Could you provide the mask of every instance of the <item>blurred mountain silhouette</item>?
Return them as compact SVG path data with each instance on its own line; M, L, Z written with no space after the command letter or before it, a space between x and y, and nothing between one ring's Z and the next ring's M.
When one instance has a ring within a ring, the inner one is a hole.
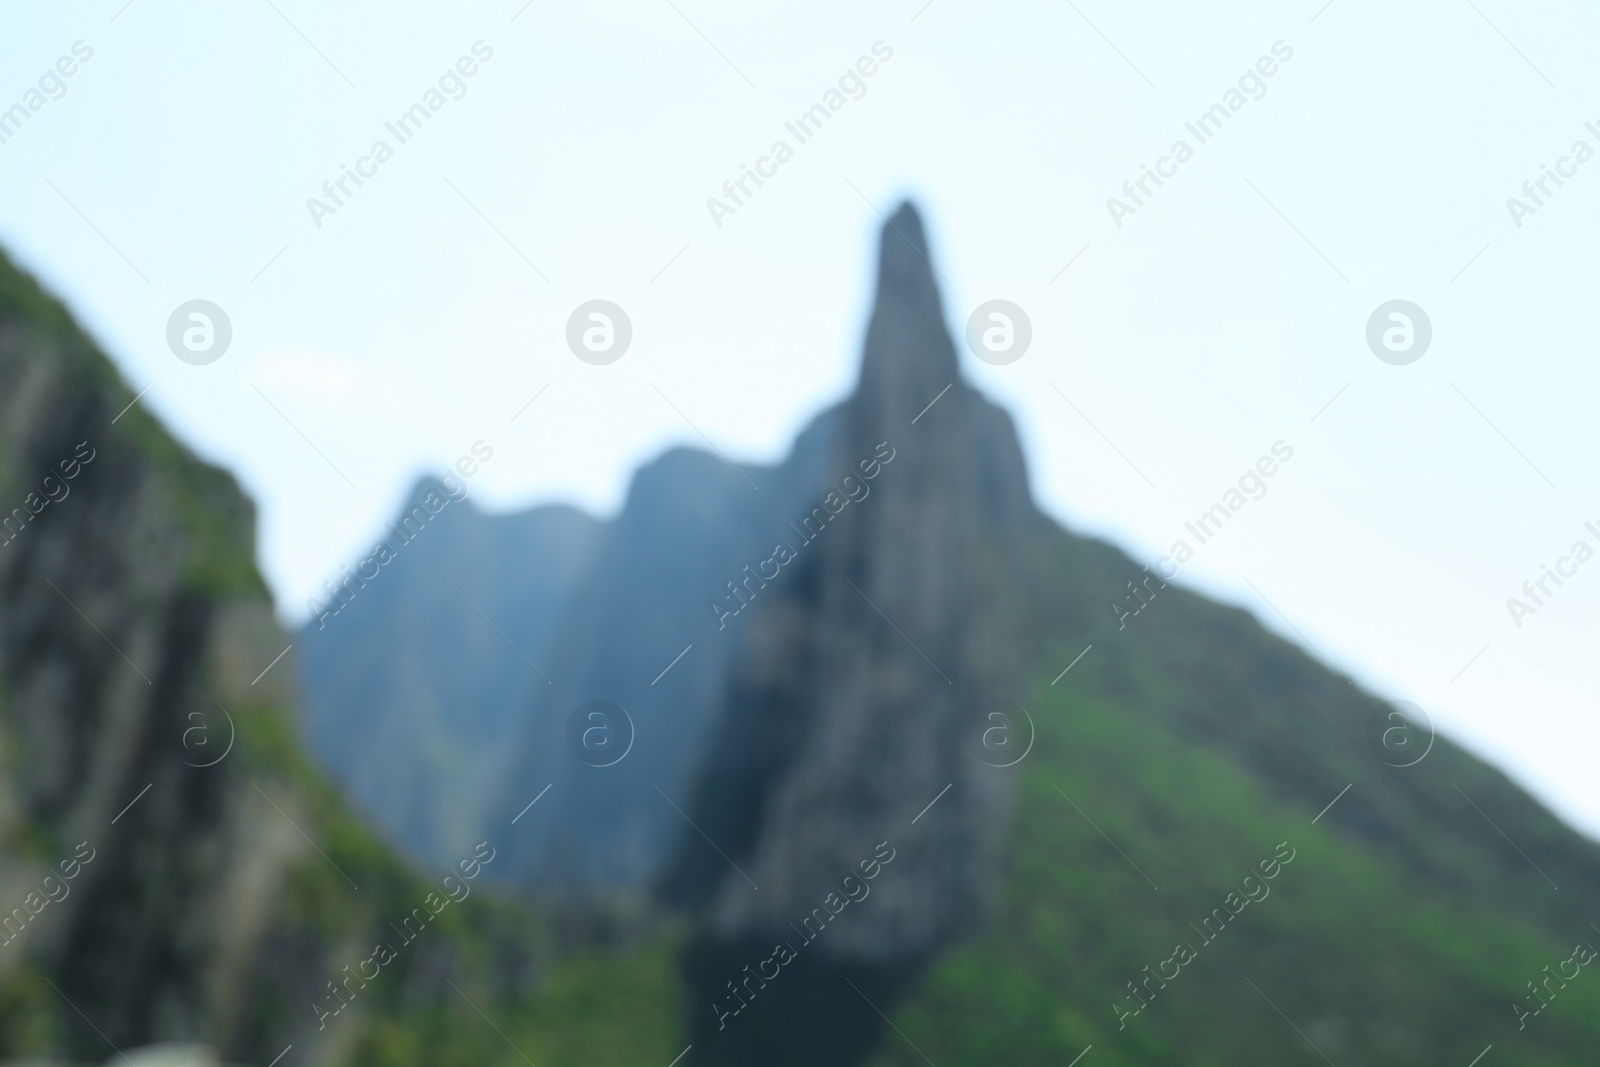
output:
M1511 1063L1587 1065L1600 1045L1600 980L1590 978L1600 853L1495 770L1412 719L1400 724L1423 758L1393 760L1391 707L1236 610L1162 583L1115 547L1065 531L1034 508L1012 421L961 378L920 220L905 206L883 228L878 289L856 392L810 425L781 465L743 468L689 449L673 449L637 474L622 514L608 523L559 507L491 518L424 481L414 500L433 515L377 577L349 586L287 645L253 561L253 510L229 476L194 459L148 415L62 308L2 257L0 264L0 665L0 1058L97 1062L139 1047L200 1043L232 1062L316 1063L1051 1064L1154 1064L1471 1062L1488 1047ZM584 704L612 701L598 748ZM300 748L297 720L335 789Z

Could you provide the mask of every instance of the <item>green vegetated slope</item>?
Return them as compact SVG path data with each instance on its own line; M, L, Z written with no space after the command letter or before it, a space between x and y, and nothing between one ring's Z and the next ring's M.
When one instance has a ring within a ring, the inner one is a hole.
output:
M908 1038L938 1063L1063 1064L1093 1043L1095 1062L1105 1064L1321 1063L1316 1051L1278 1013L1279 1009L1336 1063L1467 1063L1490 1042L1515 1051L1518 1064L1590 1064L1600 1044L1600 981L1585 972L1519 1035L1510 1005L1525 983L1569 956L1582 931L1561 942L1551 933L1419 887L1315 817L1316 807L1278 804L1233 764L1130 722L1128 713L1069 689L1031 707L1040 731L1020 802L1008 899L992 930L939 966L895 1019ZM1209 944L1196 929L1233 892L1244 898L1243 878L1287 840L1295 857ZM1180 942L1197 954L1137 1015L1121 1020L1118 1011L1139 1007L1126 986L1162 969ZM920 1055L890 1035L882 1065L922 1063Z
M1093 1045L1083 1065L1236 1064L1467 1064L1493 1043L1482 1063L1591 1064L1600 1045L1600 977L1587 965L1520 1031L1513 1001L1536 1007L1525 986L1561 968L1579 941L1600 947L1600 936L1583 917L1596 895L1597 851L1488 766L1441 739L1416 767L1387 767L1366 744L1366 721L1378 702L1239 612L1169 586L1120 631L1106 603L1138 569L1109 546L1067 537L1039 565L1039 625L1058 635L1024 699L1038 730L1035 747L1022 763L1002 906L982 934L939 960L893 1015L875 1067L1066 1064ZM542 992L500 1023L535 1063L581 1048L587 1063L669 1060L683 1049L675 934L633 951L587 954L562 965ZM1193 954L1169 982L1152 979L1140 1013L1127 985L1173 967L1179 943ZM1049 681L1090 643L1093 649L1053 687ZM1292 852L1267 881L1259 865ZM483 1048L491 1063L516 1063L502 1049ZM1519 844L1520 853L1488 823L1485 812ZM1347 784L1351 787L1325 815L1317 815Z
M1600 1046L1600 967L1568 963L1577 942L1600 945L1584 914L1597 914L1597 848L1567 829L1499 774L1440 739L1422 762L1406 769L1384 765L1365 744L1366 720L1376 702L1237 612L1168 587L1119 631L1106 604L1137 571L1105 546L1080 542L1064 551L1051 592L1102 611L1042 665L1028 708L1037 727L1037 744L1023 763L1004 904L984 934L941 961L897 1012L876 1065L951 1064L1064 1065L1093 1045L1083 1063L1156 1065L1469 1063L1492 1043L1489 1063L1593 1064ZM1538 1008L1524 985L1562 969L1579 973L1520 1029L1514 1001ZM1240 912L1209 940L1201 924L1232 892ZM1257 867L1285 842L1295 857L1264 885ZM1048 682L1091 641L1095 647L1058 684ZM1317 815L1348 783L1352 787L1326 815ZM1487 815L1527 854L1527 859L1488 822Z

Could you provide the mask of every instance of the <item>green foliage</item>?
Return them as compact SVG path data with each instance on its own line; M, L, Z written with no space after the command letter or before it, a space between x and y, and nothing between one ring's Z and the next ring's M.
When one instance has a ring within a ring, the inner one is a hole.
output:
M686 1041L682 1036L686 1008L676 969L676 958L683 939L680 933L670 933L641 948L619 953L592 951L567 959L555 969L546 985L525 1003L505 1031L534 1063L582 1063L602 1067L668 1063L682 1051ZM521 1062L519 1058L500 1055L498 1062L510 1067Z
M525 1067L525 1063L580 1063L597 1067L630 1067L642 1063L669 1064L682 1050L683 1004L675 968L682 935L670 932L639 948L621 952L591 951L569 957L554 967L536 990L511 1000L496 1001L482 984L459 975L453 979L460 991L445 987L444 998L415 1010L383 1010L363 1023L351 1062L354 1067L405 1067L441 1063L470 1063L494 1067Z
M200 460L172 438L154 417L135 404L116 423L117 445L131 444L157 470L168 508L175 516L186 541L184 583L190 589L220 597L231 595L268 595L253 558L255 509L230 474ZM119 383L113 385L108 403L116 405L113 411L132 401L134 394Z
M0 1048L0 1054L12 1059L44 1054L58 1045L60 1034L60 1018L56 1010L58 998L42 971L32 964L23 964L0 982L0 1035L4 1035L4 1046Z

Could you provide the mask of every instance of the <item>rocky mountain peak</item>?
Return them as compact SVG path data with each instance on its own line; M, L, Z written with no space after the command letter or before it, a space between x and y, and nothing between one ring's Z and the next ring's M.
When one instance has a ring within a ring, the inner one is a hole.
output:
M866 1042L876 1024L841 975L888 998L936 952L983 921L998 888L999 850L1009 816L1015 774L982 761L972 750L987 701L1016 695L1023 645L1014 599L1025 586L1014 561L1037 522L1020 449L1010 419L961 380L920 221L908 204L883 227L877 301L867 332L860 385L845 407L831 450L848 509L828 494L812 514L818 529L790 543L797 560L754 601L747 645L730 670L697 798L695 822L726 856L688 838L672 888L701 903L704 926L690 957L691 980L717 997L723 971L783 940L805 957L788 981L797 999L819 998ZM825 1048L794 1028L793 1016L767 1010L764 1021L707 1046L702 1062L850 1062L855 1039L831 1034ZM864 891L861 901L832 913L845 893Z
M921 219L913 205L904 203L885 224L880 236L879 268L874 309L868 328L856 399L857 406L872 407L886 421L908 424L941 389L959 379L955 350L944 324L942 303Z

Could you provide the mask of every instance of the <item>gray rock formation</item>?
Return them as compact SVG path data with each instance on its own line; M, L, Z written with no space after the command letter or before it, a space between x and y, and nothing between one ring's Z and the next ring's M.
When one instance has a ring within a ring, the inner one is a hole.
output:
M849 1062L877 1026L875 1013L842 979L890 998L924 960L981 921L995 898L1015 772L977 758L987 701L1017 697L1027 635L1021 632L1024 567L1019 555L1048 528L1031 503L1022 455L1010 419L961 380L919 220L904 206L883 231L878 289L857 393L842 408L831 443L832 468L854 470L870 491L809 544L752 606L749 643L734 662L693 810L696 826L667 885L669 897L702 902L702 927L687 960L691 985L709 1007L691 1006L701 1063ZM743 1013L724 983L773 952L774 943L789 943L800 961L774 982L776 1005L747 1021L728 1021L721 1012ZM891 852L861 900L830 916L846 875L861 883L864 864ZM814 1026L816 1011L830 1011L826 1033Z
M296 639L306 737L352 802L396 843L430 863L447 864L488 827L527 726L527 710L547 683L538 669L552 670L549 651L573 593L592 570L604 524L570 507L545 507L519 515L487 516L477 511L470 497L454 501L436 479L420 481L409 499L419 505L429 494L448 503L405 543L392 527L378 535L396 546L395 557L364 583L357 568L347 568L348 579L320 604L338 613L309 620Z
M448 913L436 932L324 1033L314 1006L343 966L362 959L433 886L410 874L343 806L300 753L292 711L294 660L253 560L254 510L229 475L198 460L165 433L61 308L0 254L0 734L0 1059L23 1057L99 1062L148 1044L202 1043L236 1061L263 1063L284 1052L279 1067L350 1062L369 1031L452 994L440 974L455 973L468 916L520 960L490 965L498 983L478 1001L486 1005L528 978L526 943L537 935L537 920L510 904L486 912L473 900Z
M136 407L112 422L131 397L67 317L7 262L0 258L0 493L9 517L0 551L0 667L5 765L0 812L0 910L25 917L40 893L58 893L0 949L0 1012L28 1016L40 1034L59 1016L68 1051L97 1061L112 1050L66 1006L70 999L116 1044L201 1039L221 1043L238 1027L256 946L275 906L274 894L310 847L252 786L240 748L211 767L245 723L286 705L291 674L281 666L252 687L250 682L286 645L251 559L254 511L228 476L185 455ZM258 783L292 811L301 799L280 775L257 763ZM92 856L65 882L62 861ZM54 975L60 994L38 984L38 972ZM13 1048L23 1039L14 1025L4 1035Z

